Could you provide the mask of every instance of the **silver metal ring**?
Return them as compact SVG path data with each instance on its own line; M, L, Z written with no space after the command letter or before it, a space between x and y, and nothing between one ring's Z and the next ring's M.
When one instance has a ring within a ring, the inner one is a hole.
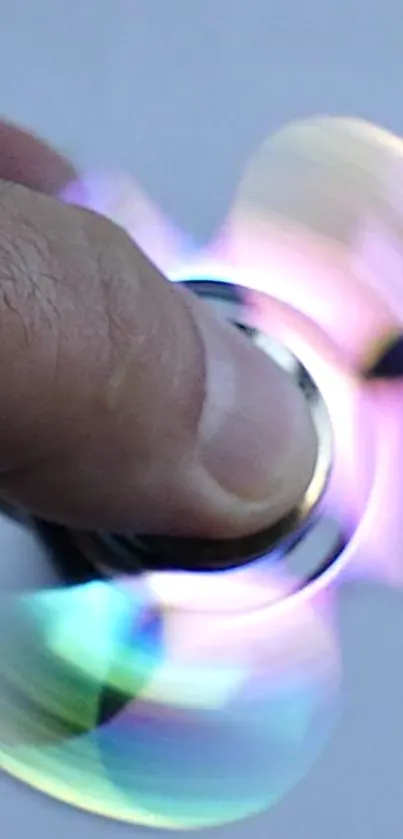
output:
M347 553L345 549L356 532L368 495L366 490L358 504L350 504L350 490L357 474L361 475L367 467L359 450L361 433L352 407L347 400L342 425L328 408L329 382L317 381L315 374L296 352L292 341L284 340L282 328L277 329L278 335L268 334L258 327L253 309L248 305L246 288L226 282L198 279L182 281L195 293L214 306L218 313L244 331L259 348L265 352L291 376L303 392L318 435L318 452L314 474L303 496L288 515L262 532L237 540L216 540L181 538L132 534L128 536L106 533L80 533L57 528L50 533L48 525L41 525L59 563L63 563L63 555L68 556L68 575L72 582L79 582L97 575L107 579L122 576L166 571L203 573L245 568L249 575L262 567L280 569L288 578L282 590L287 596L305 589L313 582L325 580L325 573L341 566ZM340 442L347 436L356 450L352 459L344 452L340 455ZM330 374L330 391L334 390L336 379ZM77 570L73 579L71 571L73 564ZM265 573L268 587L271 577Z
M256 345L265 352L291 376L303 392L317 432L318 450L315 469L309 485L298 503L289 514L263 531L245 538L233 540L214 540L133 535L129 537L110 534L72 534L77 545L101 573L109 576L146 571L176 570L201 572L230 570L260 560L284 563L296 582L296 587L301 588L318 575L339 555L345 545L346 535L342 527L322 508L333 464L333 436L331 420L325 401L315 380L306 367L291 350L272 337L258 329L244 301L242 290L238 286L210 280L189 280L184 283L194 292L212 304L221 315L245 332Z

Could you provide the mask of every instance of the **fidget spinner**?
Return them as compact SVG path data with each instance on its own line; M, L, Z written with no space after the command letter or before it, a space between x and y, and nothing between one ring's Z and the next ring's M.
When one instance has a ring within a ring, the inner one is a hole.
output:
M62 199L96 209L124 227L172 281L184 283L287 372L303 393L317 433L317 462L309 485L293 511L265 531L233 542L76 532L42 522L9 523L9 528L29 527L47 548L51 572L38 572L2 595L0 674L0 768L53 797L106 817L149 826L176 829L211 827L251 816L273 806L306 774L325 748L339 715L343 672L333 608L339 585L367 577L399 588L403 583L403 561L400 532L403 448L403 264L402 203L397 185L403 170L403 143L378 128L356 121L327 119L296 123L268 140L246 170L223 231L209 248L201 251L164 221L128 177L88 177L68 189Z

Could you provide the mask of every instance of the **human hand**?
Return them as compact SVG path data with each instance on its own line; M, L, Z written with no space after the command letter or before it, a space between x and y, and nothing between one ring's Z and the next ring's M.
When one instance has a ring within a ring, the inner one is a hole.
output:
M220 323L209 309L186 291L169 283L120 228L95 213L62 203L54 197L76 175L72 166L40 141L15 127L0 123L0 321L1 327L0 496L4 502L23 506L40 517L76 527L211 537L235 537L267 527L292 509L310 481L316 454L315 434L302 396L281 370L233 328Z

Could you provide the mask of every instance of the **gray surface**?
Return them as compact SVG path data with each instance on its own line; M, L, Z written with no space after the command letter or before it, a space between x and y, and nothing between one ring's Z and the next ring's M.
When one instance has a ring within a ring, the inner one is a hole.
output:
M403 127L401 84L403 65L402 9L398 0L341 0L337 3L321 0L112 0L1 0L2 24L0 31L1 112L37 129L69 151L80 164L122 164L131 169L178 220L200 236L207 236L223 213L245 157L270 128L298 115L320 112L359 114L400 131ZM346 707L339 731L323 758L307 779L276 809L254 821L214 833L227 837L269 836L278 839L338 839L399 837L402 833L403 708L403 613L401 597L380 589L362 587L342 595L340 620L346 675ZM92 839L122 838L143 833L72 811L1 776L0 781L0 834L15 839L38 835ZM2 551L2 562L14 562L10 550Z

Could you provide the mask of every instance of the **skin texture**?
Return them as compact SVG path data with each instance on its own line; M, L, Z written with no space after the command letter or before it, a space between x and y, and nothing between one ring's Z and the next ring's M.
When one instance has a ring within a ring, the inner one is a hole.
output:
M0 495L5 503L19 504L48 519L74 526L224 538L255 532L289 511L302 495L312 475L316 452L315 434L301 396L284 373L231 327L223 326L201 302L169 283L120 228L93 212L63 204L53 196L77 176L72 166L39 139L8 124L0 124Z

